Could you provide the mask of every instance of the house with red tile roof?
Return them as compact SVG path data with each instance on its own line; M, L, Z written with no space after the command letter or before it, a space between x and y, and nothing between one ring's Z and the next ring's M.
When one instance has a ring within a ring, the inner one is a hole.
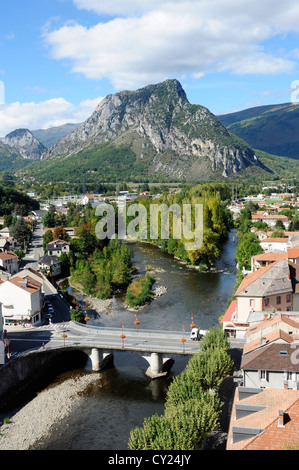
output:
M287 312L281 313L264 312L264 321L250 325L247 329L245 335L246 344L244 347L244 354L260 346L274 342L283 342L292 343L295 341L299 340L299 315L288 314Z
M253 272L263 267L265 267L279 260L286 260L287 258L287 253L283 252L267 252L260 254L256 255L251 258L251 271Z
M263 222L267 224L270 228L272 228L276 225L277 221L281 221L286 229L288 229L290 223L287 216L279 214L270 214L269 212L265 211L258 211L254 214L252 214L251 219L252 217L252 222Z
M299 264L299 248L287 248L287 258L291 261L296 264Z
M19 271L18 270L18 257L14 252L10 251L2 251L4 252L0 252L0 266L2 269L10 274L14 274Z
M299 391L282 389L237 387L235 394L229 428L226 450L285 450L287 445L292 448L298 447L299 441Z
M275 252L286 252L288 247L289 239L286 237L269 237L263 240L260 240L260 245L264 251Z
M5 325L6 324L20 324L37 325L41 323L42 300L42 283L30 276L23 277L19 276L14 276L8 280L0 282L0 302L2 305L2 312Z
M273 343L262 346L257 349L242 355L241 367L243 375L243 385L246 387L261 388L290 389L299 390L299 342L293 342L292 344L285 342L284 344L280 343Z
M297 307L299 303L299 266L287 260L277 260L277 261L246 275L236 291L235 295L236 301L229 306L221 322L224 330L231 336L244 338L247 329L250 325L248 320L251 312L277 312L282 311L289 312L293 310L299 310Z

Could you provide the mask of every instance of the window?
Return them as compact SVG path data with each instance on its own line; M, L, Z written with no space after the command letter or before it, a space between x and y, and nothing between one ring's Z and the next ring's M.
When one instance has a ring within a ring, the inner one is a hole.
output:
M263 380L268 381L268 374L266 370L259 370L258 372L258 376L259 380Z
M287 302L291 302L291 295L289 294L287 294L286 299Z
M277 297L276 301L277 305L281 304L281 296L277 296Z
M254 299L250 299L250 307L254 307L255 305L255 300Z
M269 304L269 298L265 298L265 306L268 306Z

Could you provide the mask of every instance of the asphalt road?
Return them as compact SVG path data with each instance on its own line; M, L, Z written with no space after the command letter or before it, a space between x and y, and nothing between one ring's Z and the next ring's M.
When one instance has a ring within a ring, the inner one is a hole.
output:
M26 254L22 261L22 268L31 268L36 270L38 267L38 262L40 258L44 255L43 248L43 241L42 236L44 232L41 222L38 222L32 236L31 242L29 246Z

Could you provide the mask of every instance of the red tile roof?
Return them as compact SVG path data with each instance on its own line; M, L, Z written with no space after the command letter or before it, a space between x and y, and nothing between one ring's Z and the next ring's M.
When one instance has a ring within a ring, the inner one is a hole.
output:
M293 446L298 445L299 439L298 431L299 427L299 390L269 389L265 388L259 393L239 401L239 389L236 389L232 411L227 442L226 450L283 450L285 445ZM254 428L262 430L260 434L232 443L234 425L246 429ZM254 413L236 419L236 404L240 404L252 406L261 406L262 408ZM280 409L290 418L286 422L284 427L279 427L278 422Z
M236 311L237 300L233 300L228 308L221 321L221 324L223 324L223 322L230 321L232 320L232 316Z

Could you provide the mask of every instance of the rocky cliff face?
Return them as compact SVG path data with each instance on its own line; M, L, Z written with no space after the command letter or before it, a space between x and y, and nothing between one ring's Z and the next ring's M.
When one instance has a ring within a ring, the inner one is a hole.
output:
M108 95L98 106L90 118L72 133L67 136L43 154L42 159L50 159L62 157L69 158L80 150L90 148L94 145L107 142L116 147L124 146L131 149L135 153L137 162L141 161L147 165L149 174L163 174L176 178L196 179L205 177L215 173L225 176L238 172L252 164L259 165L258 160L249 146L238 146L225 128L208 109L202 106L190 104L180 83L176 80L168 80L156 85L151 85L136 91L125 91L112 95Z
M2 140L3 143L16 150L20 153L23 158L33 160L40 160L43 153L47 150L33 135L28 129L18 129L5 136Z

